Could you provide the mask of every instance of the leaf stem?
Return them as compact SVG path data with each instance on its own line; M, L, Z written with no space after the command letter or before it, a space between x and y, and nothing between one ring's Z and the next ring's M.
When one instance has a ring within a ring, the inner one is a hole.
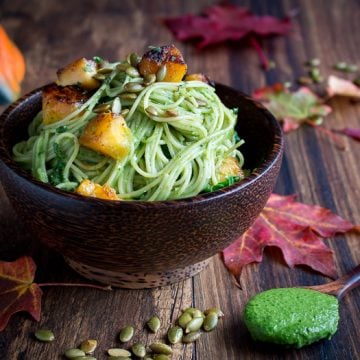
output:
M253 47L257 54L260 60L262 66L265 70L269 70L270 69L270 65L268 60L262 48L257 40L253 35L250 39L251 46Z
M346 146L342 138L341 138L332 131L322 126L317 125L310 121L306 121L307 124L313 127L321 132L330 138L338 148L338 149L342 150L346 150Z
M63 287L84 287L97 289L105 291L111 291L112 289L110 285L98 285L94 284L78 283L64 283L55 282L51 283L46 283L36 284L40 287L60 286Z

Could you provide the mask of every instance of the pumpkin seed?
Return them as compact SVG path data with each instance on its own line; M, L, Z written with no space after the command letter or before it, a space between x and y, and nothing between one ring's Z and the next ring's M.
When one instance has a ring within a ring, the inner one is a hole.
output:
M346 71L347 66L348 66L346 62L340 61L342 62L338 62L334 65L334 69L341 71Z
M112 72L113 70L114 69L110 68L102 67L104 68L99 68L101 69L97 70L97 74L108 74Z
M216 308L208 308L210 309L206 309L204 312L205 315L209 315L212 312L216 313L219 318L224 317L224 314L220 309Z
M120 71L125 72L128 67L130 67L130 64L126 63L121 63L123 64L119 64L116 66L116 70Z
M131 358L132 357L117 356L111 356L107 358L109 359L107 360L130 360Z
M94 75L93 76L94 79L102 81L103 80L107 77L106 76L105 74L98 73Z
M165 116L174 117L179 115L177 111L172 109L168 109L170 110L166 110L165 114L167 115Z
M119 98L117 96L113 101L112 106L112 110L111 108L112 113L119 114L121 111L121 103Z
M313 83L313 81L310 77L304 76L302 76L297 79L297 82L302 85L309 85Z
M54 334L51 330L45 329L39 329L41 330L37 330L34 335L40 341L46 342L50 342L54 340L55 340L55 338Z
M97 340L90 339L86 339L88 340L85 340L81 343L80 348L83 351L87 354L93 353L95 350L97 346Z
M119 338L121 342L126 342L130 341L134 334L134 328L131 326L127 326L121 330L120 333Z
M189 313L193 318L202 317L204 318L205 317L203 312L198 309L190 307L190 308L185 309L184 312Z
M93 110L93 112L97 113L106 112L109 110L110 110L110 104L99 104L101 105L97 105Z
M199 339L201 335L200 331L195 331L197 332L191 332L184 336L182 340L183 343L190 343L195 341Z
M211 312L205 317L204 321L203 328L205 331L211 331L217 326L218 322L218 316L216 312Z
M171 344L175 344L182 340L183 334L183 330L181 327L177 326L174 326L170 328L167 334L168 339Z
M123 93L119 95L120 98L126 100L135 100L137 98L137 94L133 93Z
M171 355L173 351L171 347L163 343L154 343L149 346L152 351L157 354Z
M178 324L184 329L185 329L187 325L192 319L191 313L185 312L179 317L178 322Z
M138 71L135 67L129 66L131 67L129 67L125 70L126 74L132 77L139 77L140 75Z
M144 84L147 85L145 86L150 85L156 81L156 75L154 74L148 74L144 76Z
M117 357L131 357L131 352L125 349L119 348L111 348L107 350L107 352L110 356Z
M349 64L346 69L347 72L357 72L358 70L358 66L354 64Z
M204 100L196 98L195 100L199 107L206 106L207 104L208 103Z
M128 109L123 109L120 114L124 117L128 114L130 110Z
M73 359L78 357L85 356L85 352L77 348L72 348L65 351L64 356L69 359Z
M139 54L133 53L131 53L127 60L133 67L137 67L141 60L141 57L137 55Z
M155 354L153 358L153 360L170 360L170 357L164 354Z
M156 316L152 316L147 323L148 328L154 333L156 333L159 329L161 325L160 319Z
M312 58L314 59L309 60L304 64L311 67L317 67L319 66L321 62L320 59L316 58Z
M163 81L165 77L167 72L167 68L165 64L164 64L160 66L156 74L156 80L159 82Z
M91 356L79 356L81 357L77 357L72 360L97 360L95 357Z
M137 82L130 82L125 84L124 89L129 92L134 92L136 93L142 91L144 88L145 87L141 84Z
M158 110L154 107L153 106L149 106L145 109L146 113L148 113L150 115L154 116L158 116L159 114Z
M137 344L132 345L131 349L134 355L141 358L145 357L146 353L146 350L144 345L140 343L135 343Z
M201 327L203 325L204 319L203 317L194 317L187 325L185 331L185 333L189 333L191 332L198 331Z

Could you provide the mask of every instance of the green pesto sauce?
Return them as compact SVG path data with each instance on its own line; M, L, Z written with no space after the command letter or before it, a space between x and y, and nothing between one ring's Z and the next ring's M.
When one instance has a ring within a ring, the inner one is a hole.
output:
M244 312L244 321L250 332L253 339L256 340L291 346L299 348L317 341L324 338L330 338L336 331L339 318L338 301L336 297L318 292L313 290L300 288L279 288L262 292L253 297L246 306Z

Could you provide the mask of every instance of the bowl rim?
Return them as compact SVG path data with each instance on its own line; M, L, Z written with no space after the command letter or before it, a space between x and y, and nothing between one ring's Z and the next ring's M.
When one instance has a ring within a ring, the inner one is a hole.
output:
M252 103L259 111L263 112L264 116L270 121L272 127L275 131L274 136L275 141L269 155L258 168L251 172L249 176L242 180L224 188L211 192L199 194L195 196L181 199L149 201L143 200L130 200L123 201L102 199L89 197L59 189L47 183L42 182L33 177L31 174L19 166L5 149L2 136L0 136L0 160L6 167L10 171L46 191L69 200L77 201L81 203L96 204L106 204L112 207L116 206L118 207L138 205L148 207L188 205L196 203L202 203L228 196L241 190L247 187L264 176L272 167L277 161L281 160L284 144L283 132L279 123L273 115L259 102L255 100L241 91L221 83L215 82L215 90L219 87L236 92L238 96ZM22 104L30 100L30 98L38 96L46 85L44 85L24 95L6 108L0 116L0 135L2 135L3 124L8 117Z

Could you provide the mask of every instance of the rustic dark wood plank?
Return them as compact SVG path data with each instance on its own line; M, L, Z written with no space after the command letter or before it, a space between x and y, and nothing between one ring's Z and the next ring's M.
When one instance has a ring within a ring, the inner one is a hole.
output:
M1 0L0 21L24 53L27 61L27 72L23 88L24 93L53 80L56 69L76 57L99 55L114 60L131 51L141 52L150 44L165 44L173 41L182 49L191 70L204 72L216 80L248 92L267 83L293 80L304 73L303 61L316 56L322 59L321 72L330 73L332 64L339 60L358 62L360 43L358 20L360 12L360 3L355 0L298 0L236 1L257 13L283 16L296 8L297 12L293 35L264 42L265 49L277 64L277 68L266 73L260 71L257 57L253 50L234 44L221 45L199 53L191 45L178 43L160 23L162 17L191 12L200 12L202 8L217 2L208 0L194 2L190 0L85 1L77 2L66 0L59 2ZM256 344L252 341L241 320L244 303L256 293L272 287L320 284L329 280L302 267L290 269L285 266L279 251L272 249L266 251L263 264L246 266L242 276L243 290L238 289L225 269L219 256L215 256L207 269L192 279L161 289L135 291L118 290L105 294L99 291L74 288L53 288L44 290L42 319L38 325L22 314L16 315L6 330L0 334L0 359L60 359L62 351L88 337L98 338L101 351L117 344L117 334L122 325L131 323L137 326L136 338L147 344L165 333L154 336L143 330L146 320L155 313L161 317L164 329L177 318L180 310L192 304L200 308L219 305L226 314L216 331L205 335L192 347L177 346L174 358L187 360L238 359L358 359L360 344L360 292L356 290L342 301L340 328L331 341L324 341L297 351ZM348 150L341 153L320 131L305 127L287 136L287 148L276 191L283 194L297 193L301 201L322 205L355 222L359 222L360 214L359 143L344 138ZM81 281L82 279L65 264L61 257L38 245L17 220L0 185L0 245L1 259L12 260L24 253L33 254L39 266L37 277L40 281ZM342 274L360 262L359 236L354 233L326 240L334 251L338 272ZM360 126L360 105L349 105L349 100L335 100L332 104L336 110L326 121L328 127ZM33 340L32 334L38 327L49 327L55 331L57 338L55 343L43 345Z

